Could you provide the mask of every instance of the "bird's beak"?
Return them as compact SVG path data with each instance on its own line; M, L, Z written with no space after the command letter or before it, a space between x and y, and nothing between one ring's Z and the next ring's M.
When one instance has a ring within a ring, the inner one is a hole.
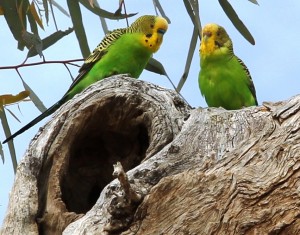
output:
M204 31L202 34L202 41L203 39L205 43L208 39L208 38L212 36L212 33L209 31Z

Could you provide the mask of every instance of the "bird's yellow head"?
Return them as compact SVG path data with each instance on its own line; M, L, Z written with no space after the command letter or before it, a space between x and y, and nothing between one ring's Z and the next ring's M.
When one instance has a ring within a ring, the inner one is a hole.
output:
M221 54L227 51L232 51L232 43L230 38L224 28L216 24L211 23L206 25L205 25L203 29L202 30L202 38L200 48L200 52L201 56L205 56L216 55Z
M141 43L153 53L155 53L160 47L162 43L164 34L167 31L168 27L168 23L165 18L158 16L146 15L138 18L130 27L131 32L135 32L142 33Z

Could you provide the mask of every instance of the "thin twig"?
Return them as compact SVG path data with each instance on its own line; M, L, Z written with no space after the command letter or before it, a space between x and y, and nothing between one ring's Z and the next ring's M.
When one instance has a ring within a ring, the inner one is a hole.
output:
M80 67L82 66L74 63L69 62L67 63L63 63L66 64L71 65L76 67Z
M48 2L50 2L49 6L50 5L51 12L54 22L56 30L57 32L58 30L58 28L54 13L52 2L51 0Z
M68 66L66 66L68 65L64 63L64 65L68 71L72 81L74 81L74 77L73 77L71 72Z
M122 3L122 4L124 8L124 13L126 17L127 27L129 27L129 24L127 14L125 3L125 1L123 0Z
M45 61L47 60L40 62L30 63L24 64L26 63L22 63L18 65L12 66L3 66L1 67L0 65L0 70L9 69L18 69L22 67L35 66L35 65L52 64L66 64L75 65L71 63L74 62L84 61L84 59L73 59L73 60L57 61L59 60L49 61Z
M22 79L22 77L18 69L19 68L15 68L16 71L20 78Z

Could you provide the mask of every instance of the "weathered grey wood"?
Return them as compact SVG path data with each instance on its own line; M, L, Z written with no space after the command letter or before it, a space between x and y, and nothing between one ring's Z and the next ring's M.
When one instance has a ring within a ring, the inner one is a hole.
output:
M70 223L79 218L92 207L97 198L91 198L92 205L88 197L98 197L102 188L112 180L113 164L120 160L127 171L137 165L145 158L149 158L160 150L176 136L183 124L184 119L188 114L188 106L182 102L175 92L157 86L120 75L107 79L92 86L83 93L70 101L58 110L52 119L31 143L24 157L19 166L8 209L2 230L2 234L36 234L39 228L45 234L58 234Z
M278 106L269 106L274 112L262 111L257 112L258 108L251 108L240 111L232 116L230 112L224 112L217 110L210 112L208 123L213 123L209 127L210 132L207 136L201 131L194 139L201 142L198 155L196 151L191 155L187 154L194 159L188 161L194 163L181 173L163 178L157 185L153 187L136 212L131 227L124 234L300 234L300 224L299 220L300 210L299 206L300 192L299 188L300 170L300 98L299 96L286 103L282 103ZM192 123L207 123L202 118L201 112L196 111L197 115L192 114L189 120ZM184 158L187 150L187 144L183 143L176 155L177 160ZM180 133L173 142L180 140L192 139L192 134L183 139ZM235 123L242 122L244 126L229 125L229 118ZM193 133L192 125L187 125L189 129L187 133ZM228 141L234 136L228 133L237 133L232 142ZM237 129L252 130L247 132L234 131ZM203 155L202 148L211 148ZM218 133L222 134L214 140ZM279 122L273 117L280 118ZM218 146L213 143L222 143ZM220 122L215 120L224 120Z
M260 107L251 107L236 111L228 111L216 108L202 109L192 109L182 102L176 93L145 82L117 75L94 85L61 108L52 119L32 142L19 166L6 217L1 234L37 234L38 225L42 234L109 234L113 233L132 234L300 234L299 218L300 134L300 95L286 102L266 103ZM141 203L135 203L126 198L117 180L111 182L112 167L117 161L121 161L133 188L143 197ZM87 200L90 196L95 197L90 205Z

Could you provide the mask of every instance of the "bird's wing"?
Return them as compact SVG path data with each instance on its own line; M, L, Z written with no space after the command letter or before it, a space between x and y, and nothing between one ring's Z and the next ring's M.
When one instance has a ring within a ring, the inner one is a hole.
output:
M247 76L249 80L249 88L252 94L255 99L256 105L258 105L256 94L256 92L254 84L251 76L249 71L247 67L241 59L236 56L236 57L238 61L242 66L245 71Z
M78 75L73 82L66 93L67 94L73 88L77 85L86 74L93 66L97 61L101 60L102 57L108 52L110 45L114 44L114 42L120 38L125 32L126 34L126 30L127 29L124 28L120 29L116 29L106 35L100 43L89 56L85 59L84 63L79 70L79 74Z

